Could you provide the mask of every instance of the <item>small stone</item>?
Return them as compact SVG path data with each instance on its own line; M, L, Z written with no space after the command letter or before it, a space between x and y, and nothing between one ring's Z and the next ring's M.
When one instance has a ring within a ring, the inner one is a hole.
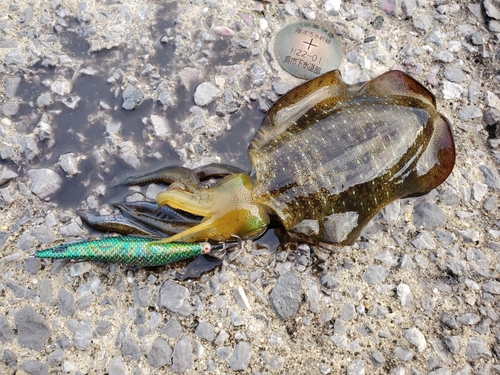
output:
M375 255L374 258L375 260L379 261L385 265L389 267L396 267L398 264L398 258L394 256L394 255L391 251L386 251L386 252Z
M487 345L482 339L478 338L470 338L467 344L465 353L468 360L477 360L481 358L491 358L492 354Z
M59 164L68 177L72 177L81 172L78 167L78 159L76 158L74 153L66 153L68 154L63 154L59 159Z
M167 337L172 338L179 338L182 332L182 327L178 321L174 318L170 318L167 322L163 328L161 329L160 333L165 334Z
M368 268L363 275L363 280L369 284L377 284L383 282L389 273L389 270L381 266L377 265L373 265L368 267Z
M489 0L484 0L483 3L484 8L486 13L488 17L498 20L500 20L500 10Z
M130 357L133 361L137 361L139 360L141 355L140 354L139 346L138 346L136 338L129 334L127 334L124 338L122 344L121 351L121 355L124 356L130 356Z
M480 165L479 168L482 172L484 176L484 182L487 186L496 191L500 190L500 177L496 169L492 169L492 168L486 165Z
M481 319L479 315L475 313L467 313L460 315L457 319L457 323L461 324L462 325L474 325L480 322Z
M443 95L444 99L453 99L458 98L462 95L463 91L462 87L459 85L446 80L444 80L443 83Z
M209 104L214 101L217 97L221 95L222 91L216 86L210 82L203 82L197 86L194 95L194 100L196 104L201 107L205 106Z
M410 241L412 245L416 248L421 250L428 249L432 250L436 248L435 242L434 241L429 233L430 232L422 232L414 239Z
M497 110L493 108L488 108L484 113L483 117L485 122L489 126L494 125L498 123L500 123L500 111Z
M301 297L301 280L299 276L292 272L288 272L280 276L276 284L270 294L270 301L273 308L280 318L285 319L295 315L298 310Z
M25 156L28 160L33 160L39 153L39 149L37 143L33 136L29 135L25 136L20 137L20 144L23 150L23 152Z
M71 91L71 83L67 81L63 80L56 80L51 86L51 91L59 95L64 96L70 93Z
M202 339L207 340L205 341L213 342L215 338L215 331L213 325L207 322L200 322L198 326L195 331L195 335Z
M285 82L274 82L272 85L272 87L276 94L281 96L285 94L292 89L292 86L289 84Z
M63 289L61 289L58 294L59 304L58 303L59 310L59 314L64 317L70 316L76 311L76 307L74 298L73 294L72 294L67 291Z
M354 304L350 303L349 303L345 305L341 312L340 318L346 321L348 321L355 318L356 316L356 312Z
M251 73L252 83L256 86L261 86L263 83L266 76L266 74L264 70L257 64L253 64L251 68Z
M372 363L375 367L379 367L383 365L385 363L385 359L383 353L378 350L374 350L371 354L370 358L372 362Z
M414 19L413 24L415 28L422 30L425 32L429 31L432 25L432 21L429 16L425 15L421 15Z
M42 351L45 347L45 343L50 336L51 332L45 321L30 305L26 305L15 313L15 317L14 318L17 331L17 339L20 346L38 351Z
M61 364L65 357L65 353L64 350L60 349L57 349L51 353L47 356L47 364L51 366L56 366Z
M452 66L446 66L444 69L444 75L447 80L458 83L465 81L467 77L465 75L462 69Z
M188 92L192 92L192 91L199 82L200 80L201 71L199 69L188 67L184 67L179 73L179 78L181 82L181 83Z
M11 116L15 116L18 112L20 108L20 104L16 102L12 101L8 101L4 103L2 107L2 113L6 116L10 117Z
M164 137L171 133L171 127L165 117L155 115L151 115L150 119L151 119L155 133L158 137Z
M396 347L394 353L397 358L403 361L408 361L412 359L414 354L400 347Z
M300 14L305 18L311 21L317 20L316 19L316 15L314 11L309 8L305 7L300 7L299 10Z
M418 228L427 229L432 229L439 226L443 226L446 222L447 217L444 211L436 204L425 201L420 204L418 204L414 207L413 220L414 225Z
M364 361L363 360L358 358L358 359L353 360L353 361L347 368L347 375L364 375L365 373Z
M240 308L248 310L251 310L251 306L249 301L244 290L241 286L238 286L236 290L234 292L234 296L237 303Z
M189 336L183 336L178 342L175 346L173 351L172 360L172 366L171 368L173 372L181 373L193 367L194 363L193 351L192 340Z
M231 356L228 361L229 368L234 371L246 370L249 364L251 356L250 347L247 342L241 341L236 346Z
M55 172L49 169L44 168L42 169L32 169L27 172L28 176L31 180L30 190L40 198L43 199L54 193L59 190L62 184L62 178Z
M347 337L344 335L335 335L331 337L331 338L333 342L340 350L344 350L347 346Z
M53 101L49 92L44 92L46 93L42 93L37 99L37 107L40 108L44 108L48 106L53 103Z
M458 232L462 237L465 242L469 242L478 243L480 238L480 234L479 231L471 229L467 229L465 230L459 230Z
M134 110L144 101L145 97L143 93L138 89L134 85L128 84L124 91L122 95L123 102L122 107L126 110Z
M227 37L231 37L235 35L235 32L231 29L225 26L217 26L213 28L214 33L221 36Z
M417 8L417 4L416 0L402 0L401 4L401 8L404 16L406 18L410 18L416 10Z
M473 196L476 201L481 201L484 197L488 189L488 187L486 184L478 182L474 182L472 188Z
M495 280L490 280L483 284L483 291L484 291L488 293L496 295L500 295L500 282L499 282Z
M458 113L458 117L462 120L467 121L476 118L484 117L482 111L478 108L470 106L466 106L466 107L461 108Z
M411 307L413 302L413 296L412 294L409 286L405 284L399 284L397 288L397 293L400 299L401 303L402 306L407 307Z
M47 375L49 374L48 369L48 365L45 363L40 362L36 360L29 360L25 362L24 362L21 367L28 375Z
M333 10L335 11L339 11L340 9L341 4L341 0L324 0L324 6L326 11L329 12Z
M458 354L460 350L460 343L461 337L459 336L446 336L444 339L444 343L450 352L454 354Z
M426 345L426 341L424 336L417 328L413 327L404 331L405 338L412 344L417 347L418 351L421 352L425 349Z
M448 314L443 314L441 317L441 321L446 327L450 329L454 329L458 328L458 325L454 317Z
M170 346L163 338L157 337L154 341L150 351L147 356L147 363L151 366L155 368L161 367L165 365L170 365L171 363L172 348Z
M14 337L14 332L12 328L11 328L5 315L0 315L0 341L5 343L11 341Z
M5 91L7 98L11 99L12 98L16 96L16 93L20 85L21 81L21 77L7 77L4 79L5 87Z
M171 281L165 281L160 290L159 300L158 302L159 306L168 310L172 312L177 313L182 316L187 316L191 314L191 305L188 299L190 294L188 289L178 284Z
M490 91L487 91L485 95L485 101L487 106L490 107L491 107L499 111L500 111L500 98Z
M126 372L126 368L122 358L119 356L109 364L108 369L108 374L111 375L118 375L125 374Z

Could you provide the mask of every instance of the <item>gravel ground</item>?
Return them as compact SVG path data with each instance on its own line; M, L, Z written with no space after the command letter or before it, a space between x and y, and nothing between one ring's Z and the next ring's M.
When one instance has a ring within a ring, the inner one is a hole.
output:
M486 0L472 3L444 0L386 0L354 3L337 0L264 2L212 0L150 4L134 1L83 2L54 0L45 4L25 0L0 3L0 215L0 312L0 373L36 374L61 373L84 374L220 373L361 374L500 374L500 218L498 213L500 110L500 1ZM79 207L110 214L112 199L154 197L161 186L138 189L111 188L125 176L154 169L168 162L191 167L217 161L248 168L245 150L264 113L281 94L302 81L281 70L272 55L272 38L286 23L313 19L335 30L346 55L340 72L348 83L362 82L396 67L411 74L436 94L439 110L453 122L458 163L448 181L425 197L395 202L374 218L355 245L343 248L287 244L275 251L250 242L223 261L223 266L193 280L176 281L186 264L144 270L85 262L67 265L28 257L35 249L92 235L75 214Z

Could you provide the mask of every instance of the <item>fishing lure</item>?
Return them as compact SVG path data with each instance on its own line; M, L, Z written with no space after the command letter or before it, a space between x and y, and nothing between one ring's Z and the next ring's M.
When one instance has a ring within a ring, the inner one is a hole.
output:
M139 237L117 236L119 237L108 237L95 240L63 244L58 246L43 250L38 251L33 255L38 258L85 260L101 261L115 263L140 266L158 266L177 262L198 256L199 255L206 254L219 259L223 257L227 249L238 245L240 241L229 241L219 244L211 244L208 242L200 242L190 243L178 242L164 243L151 241L151 238Z

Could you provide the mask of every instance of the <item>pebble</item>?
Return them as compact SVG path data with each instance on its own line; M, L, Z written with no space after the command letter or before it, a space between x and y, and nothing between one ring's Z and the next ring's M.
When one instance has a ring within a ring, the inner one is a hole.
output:
M280 318L285 319L294 316L298 310L301 297L301 280L299 276L292 272L288 272L280 276L269 297L271 304L276 313Z
M226 37L231 37L235 35L235 32L231 29L225 26L217 26L213 28L214 33L215 33L218 35Z
M304 7L300 7L299 10L300 14L305 18L311 21L317 20L316 19L316 13L312 10L310 8Z
M415 205L413 213L413 222L415 227L423 229L432 229L439 226L443 226L446 222L447 217L445 212L437 205L433 203L427 201L423 201L422 203Z
M365 373L364 361L363 360L358 358L358 359L353 360L351 364L347 367L347 375L364 375Z
M481 338L470 338L467 343L465 354L468 360L477 360L481 358L487 358L485 359L491 358L492 354L487 345Z
M484 182L487 186L496 191L500 191L500 177L497 171L486 165L480 165L479 168L483 174L484 176Z
M363 280L369 284L377 284L383 282L389 273L389 270L381 266L377 265L370 265L363 275Z
M483 6L485 10L487 16L494 19L499 20L500 20L500 10L496 7L492 1L488 0L484 0L483 2Z
M177 343L174 348L172 358L172 366L171 368L173 372L181 373L193 367L194 363L193 349L192 340L190 336L183 336Z
M160 333L164 334L168 337L171 338L179 338L182 333L182 327L180 324L175 318L170 318L161 330Z
M158 137L164 137L171 133L171 127L168 122L166 118L162 116L152 115L150 117L155 133Z
M375 367L379 367L382 366L385 362L385 358L383 354L383 353L378 350L373 350L370 357L372 363Z
M234 295L236 302L241 309L250 310L251 310L251 306L249 301L244 290L241 286L239 286L234 290Z
M418 351L421 352L426 349L426 341L424 336L417 328L413 327L404 331L405 338L412 344L417 347Z
M12 101L8 101L4 103L2 107L2 113L6 116L10 117L11 116L15 116L18 112L20 108L20 104L16 102Z
M70 293L63 289L61 289L58 294L58 298L59 302L58 301L59 314L64 317L70 316L76 311L76 307L74 297L72 293Z
M461 97L461 96L463 92L463 88L459 85L455 83L445 80L443 82L443 91L442 89L444 99L455 99Z
M55 172L50 169L44 168L42 169L31 169L27 171L27 176L31 179L30 190L36 195L40 198L43 199L54 193L60 189L62 184L62 178Z
M46 93L42 93L37 99L36 104L37 102L37 107L41 109L46 107L52 104L53 102L52 98L49 92L44 92Z
M458 117L462 120L464 121L468 121L472 119L477 118L483 117L483 112L478 108L470 106L466 106L466 107L461 108L458 113Z
M51 91L61 96L65 96L71 92L71 83L65 80L56 80L51 86Z
M436 248L435 242L434 241L432 237L429 233L430 232L422 232L414 239L410 241L412 245L416 248L420 250L428 249L432 250Z
M432 21L429 16L424 14L425 15L420 15L413 20L413 24L415 28L422 30L425 32L429 31L432 25Z
M394 353L397 358L403 361L408 361L412 359L414 354L400 347L396 347Z
M480 235L479 231L471 229L468 229L464 230L459 230L458 232L462 237L465 242L469 242L478 243L479 239L480 239Z
M213 342L215 338L215 331L213 325L207 322L200 322L197 327L195 331L195 335L202 339L207 340L205 341Z
M197 106L203 107L213 102L216 98L220 96L222 92L217 86L210 82L203 82L196 87L194 94L194 100Z
M409 286L405 284L399 284L397 287L397 294L400 299L401 303L402 306L407 307L411 307L413 303L413 294L412 294Z
M74 153L66 153L68 154L63 154L59 159L59 164L68 177L72 177L81 172L78 167L78 159L76 158Z
M285 94L292 89L292 86L289 84L285 82L273 82L272 87L276 94L281 96Z
M22 369L29 375L48 375L49 373L48 369L48 365L45 363L40 362L36 360L28 360L21 365Z
M461 337L459 336L445 336L445 337L443 341L446 346L450 352L454 354L458 354L460 351L460 345Z
M60 349L57 349L51 353L47 356L47 364L49 364L51 366L55 366L60 365L63 361L65 357L65 353L64 350Z
M91 343L93 336L92 330L88 321L79 322L73 319L69 319L66 324L68 328L73 334L73 344L76 349L84 351L88 349Z
M500 282L499 282L495 280L488 280L487 282L483 284L483 291L487 292L488 293L496 295L500 295Z
M140 358L140 351L135 337L130 334L126 334L122 342L121 352L122 356L128 356L134 361L138 361Z
M250 347L247 342L241 341L236 346L231 356L228 360L228 364L232 371L237 371L246 370L249 364L251 356Z
M157 337L153 343L150 350L148 354L148 364L153 367L156 368L171 364L172 349L168 343L160 337Z
M159 306L182 316L187 316L191 314L192 308L188 298L189 298L190 294L188 289L176 283L170 281L166 281L161 287L158 302Z
M5 91L7 98L11 99L15 97L21 82L21 77L7 77L4 79L5 87Z
M16 312L14 317L17 333L17 340L19 345L26 348L35 350L40 352L45 349L45 344L51 334L50 328L45 321L30 305L26 305Z
M128 84L123 92L122 97L123 102L122 107L126 110L133 110L137 108L145 99L145 95L141 91L131 84Z

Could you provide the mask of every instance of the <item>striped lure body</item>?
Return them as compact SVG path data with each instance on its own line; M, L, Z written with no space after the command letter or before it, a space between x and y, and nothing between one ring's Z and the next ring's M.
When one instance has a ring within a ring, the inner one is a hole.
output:
M35 257L40 258L81 260L91 260L142 266L159 266L184 260L195 257L202 254L210 254L213 246L209 242L187 243L172 242L170 243L160 243L153 241L149 238L121 236L119 237L108 237L95 240L64 244L44 250L36 252Z

